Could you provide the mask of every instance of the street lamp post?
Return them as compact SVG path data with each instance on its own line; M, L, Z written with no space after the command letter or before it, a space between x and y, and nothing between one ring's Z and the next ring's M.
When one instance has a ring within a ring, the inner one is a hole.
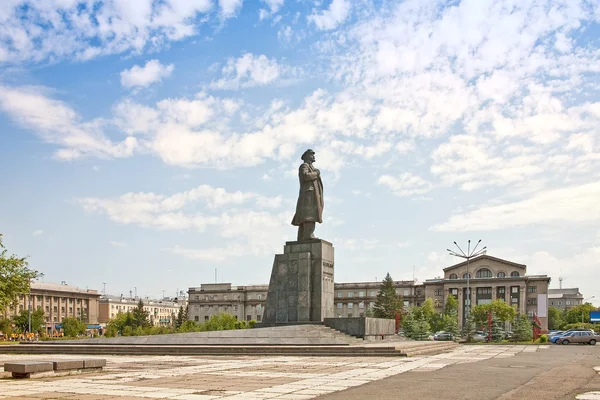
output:
M583 300L582 303L582 305L585 304L585 301L595 298L595 296L592 296L588 298ZM584 322L584 312L582 309L582 325Z
M447 249L450 255L461 258L466 260L466 279L467 289L466 287L467 297L465 311L465 319L470 314L471 306L470 280L469 265L471 259L479 256L485 253L488 247L484 247L478 250L477 248L481 242L481 238L471 250L471 240L468 240L467 252L464 252L457 243L455 240L453 243L458 248L459 252L453 250Z

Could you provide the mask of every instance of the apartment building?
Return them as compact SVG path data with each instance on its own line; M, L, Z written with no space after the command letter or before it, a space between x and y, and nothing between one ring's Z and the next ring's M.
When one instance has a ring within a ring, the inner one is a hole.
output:
M152 325L157 326L170 326L177 317L180 306L186 307L186 301L184 297L177 299L164 299L160 300L148 299L142 299L144 306L144 310L149 313L149 318ZM104 295L99 299L98 306L98 321L102 324L106 324L111 319L117 316L118 312L125 313L130 312L137 308L140 298L130 298L119 296Z
M561 288L559 289L549 289L548 297L549 299L549 306L557 308L562 311L564 311L575 306L583 304L584 296L580 293L579 288Z
M381 283L382 282L355 282L353 283L334 283L334 291L335 315L338 317L354 317L365 316L366 310L374 306ZM403 300L403 306L406 308L417 305L421 305L425 298L423 285L418 285L413 281L395 281L394 285L397 294L401 296Z
M239 320L255 320L261 322L268 292L268 285L231 286L231 283L218 283L216 284L203 284L199 287L190 287L188 293L189 308L188 309L188 319L198 322L204 322L209 320L211 316L219 313L224 312L234 315Z
M31 308L32 311L40 309L44 311L44 315L47 333L50 334L61 324L64 318L70 317L79 318L88 324L93 325L98 324L98 302L100 295L97 290L83 289L68 285L64 281L60 284L33 282L30 286L30 293L20 295L18 303L15 307L7 309L4 314L5 319L20 314L21 311Z
M526 275L526 265L516 263L487 255L482 255L472 260L459 263L444 269L444 278L425 280L424 285L426 298L433 298L435 307L438 311L442 310L448 296L453 295L459 302L459 325L463 325L465 318L465 311L468 305L487 304L498 298L514 307L517 312L528 315L531 319L535 314L540 320L543 330L547 329L548 323L547 312L550 277L543 275ZM467 284L471 295L469 296L467 290Z

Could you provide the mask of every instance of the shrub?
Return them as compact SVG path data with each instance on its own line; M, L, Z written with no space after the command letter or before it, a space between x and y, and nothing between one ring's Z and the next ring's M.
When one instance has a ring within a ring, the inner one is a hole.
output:
M546 334L542 334L539 338L539 342L542 343L547 343L548 341L548 336Z

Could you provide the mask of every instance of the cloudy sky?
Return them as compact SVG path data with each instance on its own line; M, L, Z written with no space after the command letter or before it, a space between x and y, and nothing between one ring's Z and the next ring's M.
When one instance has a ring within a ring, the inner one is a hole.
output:
M388 270L394 279L432 279L454 261L444 249L481 238L491 255L527 265L529 274L549 274L552 286L578 287L599 305L600 209L600 2L593 0L472 0L468 1L274 0L5 0L0 11L0 119L2 183L0 229L11 252L30 256L30 266L45 273L44 282L65 282L121 295L133 290L143 296L173 295L180 290L217 280L239 285L268 283L273 257L297 233L291 224L298 189L297 170L303 150L314 148L325 186L324 221L315 234L335 244L337 282L381 280Z

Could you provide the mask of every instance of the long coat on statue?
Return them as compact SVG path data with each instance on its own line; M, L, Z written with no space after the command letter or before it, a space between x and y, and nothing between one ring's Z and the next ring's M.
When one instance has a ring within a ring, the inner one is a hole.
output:
M292 221L292 225L297 226L305 222L317 222L322 223L322 214L324 205L323 194L323 186L321 178L312 165L304 162L299 168L299 173L300 189L295 214Z

